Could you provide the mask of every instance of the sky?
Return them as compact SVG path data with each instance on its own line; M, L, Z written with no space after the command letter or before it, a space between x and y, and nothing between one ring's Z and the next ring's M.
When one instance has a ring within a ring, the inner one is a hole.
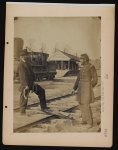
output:
M42 46L44 50L44 52L51 54L54 52L55 48L59 49L63 51L64 50L67 52L78 56L83 53L87 53L88 54L90 58L100 58L101 44L100 46L101 36L101 20L97 17L20 17L14 21L14 37L19 37L23 39L24 41L24 49L25 47L29 47L34 51L41 51Z

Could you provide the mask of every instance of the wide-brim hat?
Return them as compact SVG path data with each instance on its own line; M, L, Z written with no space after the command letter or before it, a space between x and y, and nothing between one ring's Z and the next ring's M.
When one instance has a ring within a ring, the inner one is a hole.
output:
M22 51L21 49L20 56L24 56L28 54L27 49L23 49Z

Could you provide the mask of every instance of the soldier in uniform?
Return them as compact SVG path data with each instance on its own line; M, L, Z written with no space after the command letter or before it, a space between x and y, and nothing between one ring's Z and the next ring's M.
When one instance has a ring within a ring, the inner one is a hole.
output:
M21 83L20 89L21 93L20 98L20 112L22 115L26 114L26 110L28 99L28 95L30 91L31 91L38 95L39 100L40 98L40 104L42 112L43 111L47 109L48 107L46 105L46 101L45 90L39 85L34 82L35 81L35 77L33 72L29 61L28 60L27 54L27 49L23 49L25 50L21 50L20 57L19 70L20 83Z
M90 103L94 102L94 96L93 89L96 85L98 80L96 70L94 66L89 62L89 58L87 54L82 54L80 57L80 64L79 68L80 68L78 76L73 88L73 92L75 92L77 89L77 100L79 103L79 107L82 113L82 124L89 124L91 127L93 124L92 112L91 110Z

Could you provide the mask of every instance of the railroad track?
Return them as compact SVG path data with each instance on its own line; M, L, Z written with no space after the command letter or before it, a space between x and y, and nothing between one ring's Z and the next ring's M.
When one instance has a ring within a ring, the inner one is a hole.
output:
M78 106L77 100L73 105L73 100L72 100L69 98L75 96L75 94L68 94L54 98L51 99L46 102L51 103L49 104L48 104L51 109L52 111L53 109L53 112L56 110L57 110L61 112L67 112L73 109ZM62 116L57 115L59 114L54 113L50 113L52 114L44 112L42 115L44 115L44 117L33 122L25 124L25 125L19 127L14 129L14 132L22 132L28 128L32 128L31 127L36 125L37 123L41 123L46 122L52 119L57 118L64 117ZM35 109L35 106L39 105L39 103L35 103L35 104L28 105L28 110L30 110L30 108L34 107ZM16 108L14 113L18 111L19 109L20 108ZM67 99L68 101L69 104L67 106ZM38 109L41 107L36 107L38 111ZM39 110L40 114L41 113L43 112ZM29 117L33 117L32 115ZM31 110L34 111L36 110ZM66 109L65 107L66 105Z
M52 108L50 109L54 111L54 109L59 111L62 112L67 112L68 114L67 118L66 116L65 118L62 114L62 116L57 113L44 113L46 112L42 113L40 110L39 113L41 113L43 117L40 118L40 116L39 118L37 113L37 119L31 122L25 124L18 127L16 127L14 128L14 132L23 132L28 129L30 129L34 127L38 124L40 124L48 122L53 119L59 118L72 119L70 118L69 117L69 112L72 111L78 107L78 103L75 99L75 93L74 95L70 94L67 94L62 96L54 98L53 98L47 101L48 102L50 106L48 107ZM34 103L36 104L32 104L28 106L29 108L39 105L39 103ZM20 109L18 108L17 108L14 113L18 111ZM96 99L100 99L100 97L96 97L95 99L98 100ZM31 115L30 114L30 119L32 116L32 118L35 116ZM37 107L36 107L37 109L39 108ZM73 98L70 98L71 97Z
M69 119L69 117L63 117L65 116L61 117L59 117L61 116L57 114L53 114L51 115L50 115L41 119L36 121L29 124L27 124L21 127L14 129L14 132L23 132L28 129L30 129L36 126L37 124L46 123L53 119L55 119L59 118L57 119L62 118L68 119L67 118ZM79 106L77 105L75 106L74 106L70 108L64 110L63 112L69 112L75 109L77 109L75 108Z

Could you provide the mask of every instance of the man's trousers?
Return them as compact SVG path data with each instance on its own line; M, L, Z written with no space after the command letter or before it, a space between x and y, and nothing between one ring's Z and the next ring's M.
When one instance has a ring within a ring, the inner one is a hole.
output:
M29 90L32 90L38 97L40 101L40 105L42 110L46 108L46 100L45 91L40 85L36 84L34 84L32 88ZM20 109L21 113L24 113L27 106L28 98L25 98L24 95L24 87L21 92L20 99Z
M83 122L85 122L89 124L90 125L94 124L93 123L92 113L91 109L90 104L80 104L79 107L80 105L80 109L82 114L82 118Z

